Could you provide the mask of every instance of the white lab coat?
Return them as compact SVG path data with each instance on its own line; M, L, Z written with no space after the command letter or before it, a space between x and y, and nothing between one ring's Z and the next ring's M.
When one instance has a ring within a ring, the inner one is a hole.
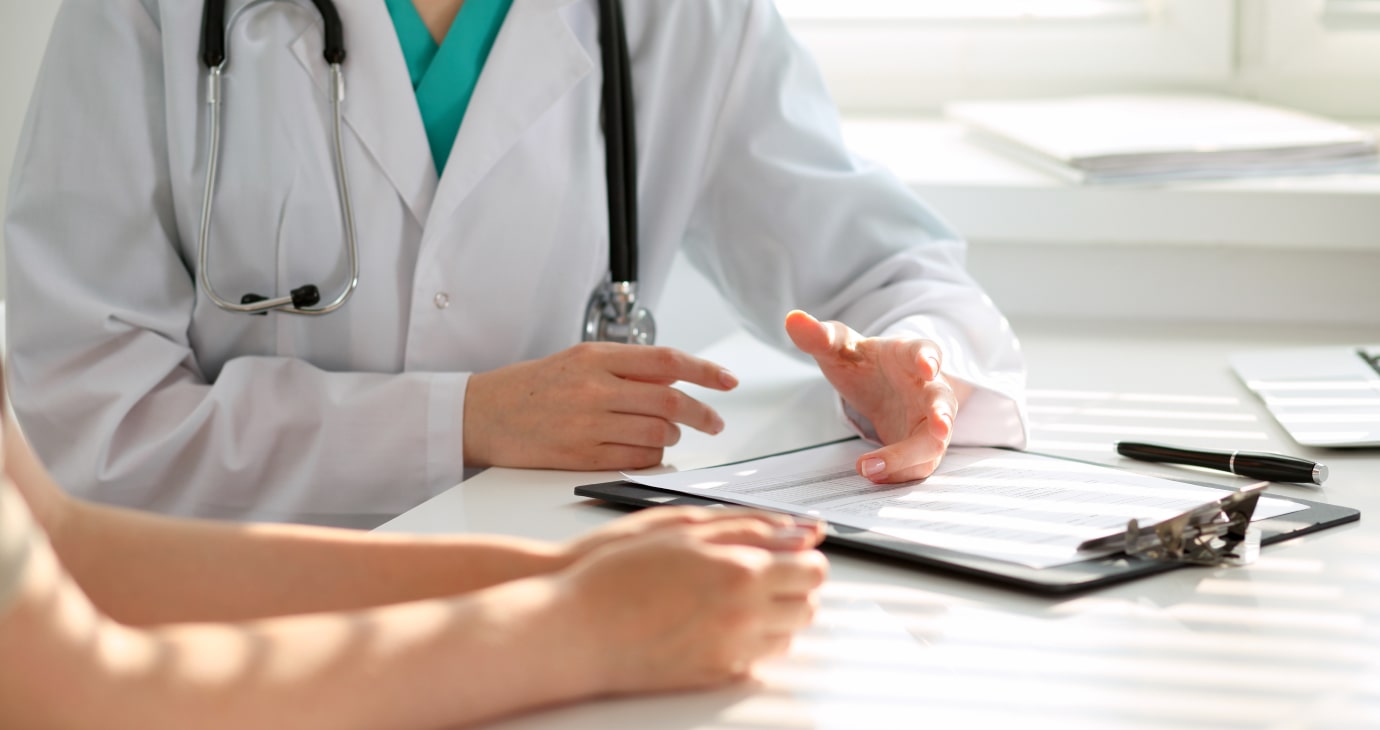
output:
M63 485L88 498L182 514L329 521L339 513L394 515L462 479L463 410L468 374L550 354L577 343L588 295L608 267L595 0L516 0L494 45L443 175L438 181L396 36L382 0L338 0L348 46L345 145L363 262L359 291L342 310L324 317L248 316L218 310L195 286L207 114L198 51L202 4L191 0L67 0L58 16L17 158L6 224L12 397L27 435ZM769 0L623 0L635 75L642 290L655 304L678 248L716 284L756 335L787 348L782 318L796 306L871 334L910 332L942 343L948 372L979 388L957 417L955 443L1023 445L1022 358L1006 321L964 271L964 246L952 231L887 171L849 155L817 68L788 32ZM280 0L250 9L232 26L225 86L224 133L210 267L223 294L276 293L313 281L331 298L346 266L334 171L319 16L305 0Z

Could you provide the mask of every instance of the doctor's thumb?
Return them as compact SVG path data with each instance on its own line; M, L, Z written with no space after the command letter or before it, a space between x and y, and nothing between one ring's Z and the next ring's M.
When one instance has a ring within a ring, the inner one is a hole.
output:
M827 354L833 349L834 344L829 327L804 311L798 310L793 310L786 317L784 325L787 333L795 346L805 354L816 356Z

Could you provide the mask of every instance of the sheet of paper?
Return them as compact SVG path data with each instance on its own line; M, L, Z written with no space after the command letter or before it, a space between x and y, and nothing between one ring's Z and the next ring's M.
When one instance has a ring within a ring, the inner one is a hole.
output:
M1126 471L1062 459L996 449L952 447L935 474L925 480L896 485L876 485L855 473L856 458L875 447L854 440L733 465L658 475L623 474L626 479L644 485L714 498L720 501L809 516L937 547L1042 568L1083 560L1092 556L1076 549L1083 541L1124 531L1131 517L1145 524L1160 521L1224 496L1221 490L1130 473ZM1304 509L1302 504L1265 496L1254 513L1257 521Z

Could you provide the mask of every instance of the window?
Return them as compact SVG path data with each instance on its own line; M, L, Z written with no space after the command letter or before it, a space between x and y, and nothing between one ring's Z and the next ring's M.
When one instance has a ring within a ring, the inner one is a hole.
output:
M1117 90L1187 89L1231 92L1345 118L1380 118L1380 43L1380 0L776 0L778 8L819 61L841 107L850 112L930 112L952 99L1046 95Z
M839 105L848 111L895 112L933 110L949 99L1001 96L1028 96L1133 88L1219 88L1231 82L1235 63L1234 30L1236 3L1232 0L846 0L777 0L778 8L819 61Z
M1328 22L1343 26L1350 25L1354 26L1363 25L1374 27L1380 27L1380 0L1326 0L1326 5L1324 9L1324 17Z
M1242 93L1335 116L1367 119L1380 118L1380 29L1380 0L1254 0L1241 4L1242 43L1239 89Z
M1145 0L970 0L963 2L948 0L854 0L846 4L831 0L778 0L777 5L784 15L794 18L857 20L861 19L941 21L967 20L972 21L1054 19L1075 19L1117 17L1140 17L1146 13Z

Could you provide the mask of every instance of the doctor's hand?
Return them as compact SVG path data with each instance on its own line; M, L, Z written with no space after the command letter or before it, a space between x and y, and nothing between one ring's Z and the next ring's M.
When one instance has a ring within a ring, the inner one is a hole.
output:
M550 356L470 376L464 407L464 462L469 467L497 466L578 470L641 469L659 464L665 448L679 442L681 424L714 435L723 430L723 421L713 409L670 386L682 381L721 391L736 387L738 380L721 366L670 348L608 343L583 343Z
M871 422L884 446L861 456L856 463L858 473L876 483L896 483L928 477L937 467L950 442L960 397L966 394L966 386L958 384L965 392L959 394L941 371L941 352L937 343L917 338L866 338L840 322L821 322L799 310L788 314L784 325L795 346L815 359L826 378L849 406Z

